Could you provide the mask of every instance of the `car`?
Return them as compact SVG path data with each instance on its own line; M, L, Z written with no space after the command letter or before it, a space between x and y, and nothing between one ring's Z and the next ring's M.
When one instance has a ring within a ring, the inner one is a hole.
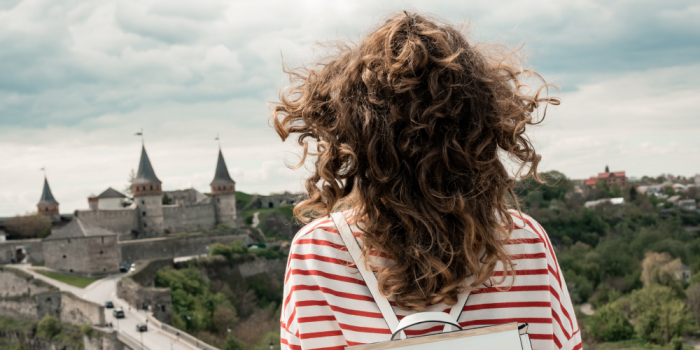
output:
M116 318L125 318L125 316L124 312L122 308L116 308L113 312L113 316Z
M147 324L143 323L140 323L136 325L136 328L137 332L146 332L147 330Z
M105 303L105 307L109 309L109 308L113 308L114 306L112 302L110 301L106 301Z
M119 267L119 271L123 273L125 273L129 271L130 265L125 263L126 264L121 264Z

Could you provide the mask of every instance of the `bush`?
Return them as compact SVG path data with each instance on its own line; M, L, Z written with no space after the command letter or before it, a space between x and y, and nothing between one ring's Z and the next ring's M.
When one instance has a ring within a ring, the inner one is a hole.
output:
M242 350L245 348L245 344L239 340L232 335L230 333L223 345L222 350Z
M88 324L84 324L80 326L80 329L81 333L89 337L93 334L92 333L93 329L91 325Z
M260 341L259 341L253 346L252 350L270 350L269 344L272 343L274 350L280 350L280 331L278 330L276 331L272 331L265 334Z
M51 339L60 333L62 328L59 320L55 316L51 315L47 315L37 324L37 336L44 339L49 340Z
M599 341L610 342L631 339L634 334L634 329L628 320L625 314L621 303L609 303L597 309L595 314L586 322L586 332Z
M639 290L633 291L631 295L631 309L636 322L635 329L639 337L645 340L660 344L668 344L673 336L682 336L688 331L695 329L697 326L685 302L679 298L673 289L669 287L657 285L652 285Z

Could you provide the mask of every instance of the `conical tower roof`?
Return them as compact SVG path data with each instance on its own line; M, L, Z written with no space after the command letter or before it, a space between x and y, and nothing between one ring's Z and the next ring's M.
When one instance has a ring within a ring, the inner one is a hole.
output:
M231 177L228 171L221 149L219 149L217 164L216 170L215 172L215 176L213 180L210 184L210 186L224 185L231 184L235 184L235 181Z
M36 205L42 206L55 205L59 205L59 204L55 199L52 193L50 188L46 176L45 179L42 194L39 203Z
M142 145L142 150L139 165L138 171L135 178L132 183L133 185L152 184L160 184L162 183L157 177L155 173L145 149L145 145Z

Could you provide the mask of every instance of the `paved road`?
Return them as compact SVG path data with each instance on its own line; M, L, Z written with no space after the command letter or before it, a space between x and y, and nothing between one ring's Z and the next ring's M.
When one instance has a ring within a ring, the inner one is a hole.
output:
M111 275L98 280L83 289L66 284L39 274L32 270L41 268L32 268L30 264L19 264L12 267L18 267L31 274L36 278L47 282L57 287L61 290L70 292L79 297L96 303L102 305L107 301L112 301L116 307L122 307L125 313L125 318L118 320L112 316L113 309L105 309L105 320L107 323L112 322L114 329L127 334L137 341L143 341L144 348L155 350L163 349L182 350L190 350L197 349L185 342L180 341L170 334L160 329L149 325L147 332L136 332L136 323L146 323L146 315L144 311L138 311L131 307L123 300L117 298L116 293L116 282L126 274Z

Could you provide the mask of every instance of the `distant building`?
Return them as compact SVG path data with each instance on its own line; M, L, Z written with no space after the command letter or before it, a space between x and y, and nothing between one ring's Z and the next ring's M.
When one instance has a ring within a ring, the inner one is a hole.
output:
M696 185L696 186L700 186L700 174L696 175L695 174L694 181Z
M672 185L672 189L675 191L686 191L688 188L688 186L681 184L677 183Z
M64 227L52 230L51 234L42 241L42 247L44 256L45 266L55 270L85 276L100 276L119 272L119 265L120 259L116 233L89 224L76 217Z
M592 201L588 201L584 203L584 207L587 208L592 208L605 203L609 203L615 205L621 205L625 203L625 202L624 198L620 197L618 198L609 198Z
M41 197L39 202L37 204L38 213L45 216L49 217L53 222L57 222L61 220L59 212L59 203L55 199L52 193L46 177L45 179Z
M122 204L127 197L123 194L110 187L97 196L97 209L102 210L108 210L119 209L124 208Z
M595 188L596 183L600 181L604 183L610 187L616 185L620 187L624 187L628 185L625 171L618 171L616 172L609 172L599 173L597 177L592 177L586 180L585 181L585 185L592 188Z
M695 199L687 199L685 200L679 200L677 203L678 207L682 210L691 211L697 211L697 205Z
M692 272L689 266L681 263L681 267L680 271L676 272L676 279L681 280L685 281L683 282L689 283L692 275Z
M162 183L156 175L144 146L142 146L141 154L137 173L131 185L134 204L127 208L123 208L122 203L126 196L110 187L98 196L92 196L87 199L91 210L77 210L74 217L79 217L81 221L120 234L134 234L138 237L155 237L170 233L206 230L222 223L233 228L242 225L236 207L236 193L235 182L230 176L222 153L219 149L214 179L211 183L211 196L207 197L193 189L170 191L162 191Z
M675 195L670 197L669 197L666 201L670 203L677 204L678 204L679 201L681 197L680 195Z

